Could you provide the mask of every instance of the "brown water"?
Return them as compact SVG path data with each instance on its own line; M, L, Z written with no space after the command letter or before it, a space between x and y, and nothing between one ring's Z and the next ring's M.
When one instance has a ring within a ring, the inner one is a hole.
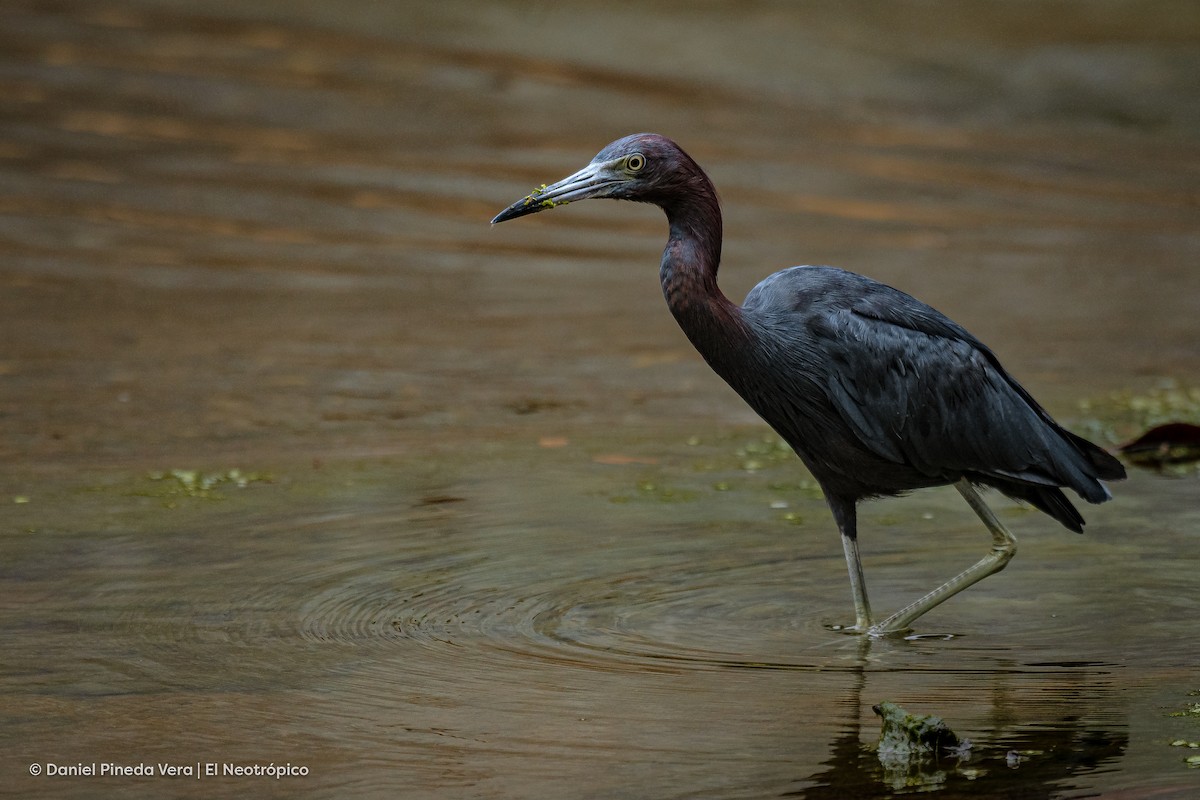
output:
M1200 741L1200 720L1183 715L1200 687L1200 490L1196 481L1135 473L1079 538L997 499L1023 544L1010 568L919 621L920 639L869 643L826 630L852 613L840 548L828 513L802 470L692 352L662 305L655 269L666 226L652 209L596 202L491 229L486 220L531 187L574 171L613 137L647 128L674 136L708 167L727 204L725 291L738 297L771 270L797 263L833 263L867 273L925 298L975 331L1057 416L1083 425L1079 400L1195 379L1200 353L1200 13L1185 3L654 4L128 2L6 3L0 43L0 622L3 637L0 784L17 796L226 796L580 798L884 797L896 790L874 754L879 700L938 715L974 743L969 758L924 778L942 797L1196 797L1200 778L1173 740ZM952 490L866 505L860 513L868 581L878 610L892 610L981 555L987 537ZM178 764L303 765L305 777L30 776L30 765ZM226 478L209 488L174 468Z

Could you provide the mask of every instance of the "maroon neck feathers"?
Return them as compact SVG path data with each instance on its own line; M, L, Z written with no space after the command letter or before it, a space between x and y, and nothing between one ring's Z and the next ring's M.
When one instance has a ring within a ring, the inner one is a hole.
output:
M743 328L740 307L728 300L718 288L717 279L722 243L722 217L716 192L708 178L698 167L681 171L680 182L660 204L666 214L669 224L669 239L663 253L660 269L660 278L667 305L694 346L712 364L721 359L721 354Z

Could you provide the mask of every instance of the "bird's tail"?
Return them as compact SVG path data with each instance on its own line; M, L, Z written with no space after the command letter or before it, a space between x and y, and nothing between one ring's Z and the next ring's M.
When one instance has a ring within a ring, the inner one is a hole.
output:
M1060 433L1072 444L1094 469L1096 478L1103 480L1120 480L1126 478L1126 471L1123 465L1118 459L1108 452L1087 440L1068 431L1060 428Z
M1071 488L1089 503L1098 504L1111 499L1111 494L1102 481L1125 479L1126 470L1119 460L1106 451L1083 438L1055 425L1064 447L1056 448L1051 469L1039 476L1031 474L1005 476L1019 480L986 481L1010 497L1027 502L1055 519L1072 531L1082 533L1085 520L1059 487Z
M1016 499L1025 501L1052 517L1070 530L1082 534L1085 520L1076 508L1059 488L1039 486L1015 486L1013 487L1000 487L1002 492Z
M1122 479L1126 477L1125 467L1115 457L1096 445L1062 428L1057 429L1065 446L1055 459L1060 485L1071 488L1089 503L1098 504L1111 499L1111 494L1102 481Z

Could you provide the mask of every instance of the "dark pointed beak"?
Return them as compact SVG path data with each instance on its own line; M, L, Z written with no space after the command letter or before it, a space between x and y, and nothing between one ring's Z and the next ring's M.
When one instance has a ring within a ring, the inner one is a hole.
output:
M579 200L607 196L610 189L621 182L620 178L614 176L607 164L593 162L576 173L548 186L544 185L536 189L532 193L513 204L493 218L492 224L506 221Z

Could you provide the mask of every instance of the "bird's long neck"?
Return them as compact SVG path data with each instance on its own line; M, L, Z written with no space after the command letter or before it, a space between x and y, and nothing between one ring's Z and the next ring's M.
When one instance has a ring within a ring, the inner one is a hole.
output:
M673 196L671 202L662 205L669 221L669 236L660 267L660 280L668 307L693 345L719 373L725 372L717 362L724 361L745 334L741 308L727 299L716 284L722 244L722 217L715 191L706 176L698 171L690 177L688 191Z

